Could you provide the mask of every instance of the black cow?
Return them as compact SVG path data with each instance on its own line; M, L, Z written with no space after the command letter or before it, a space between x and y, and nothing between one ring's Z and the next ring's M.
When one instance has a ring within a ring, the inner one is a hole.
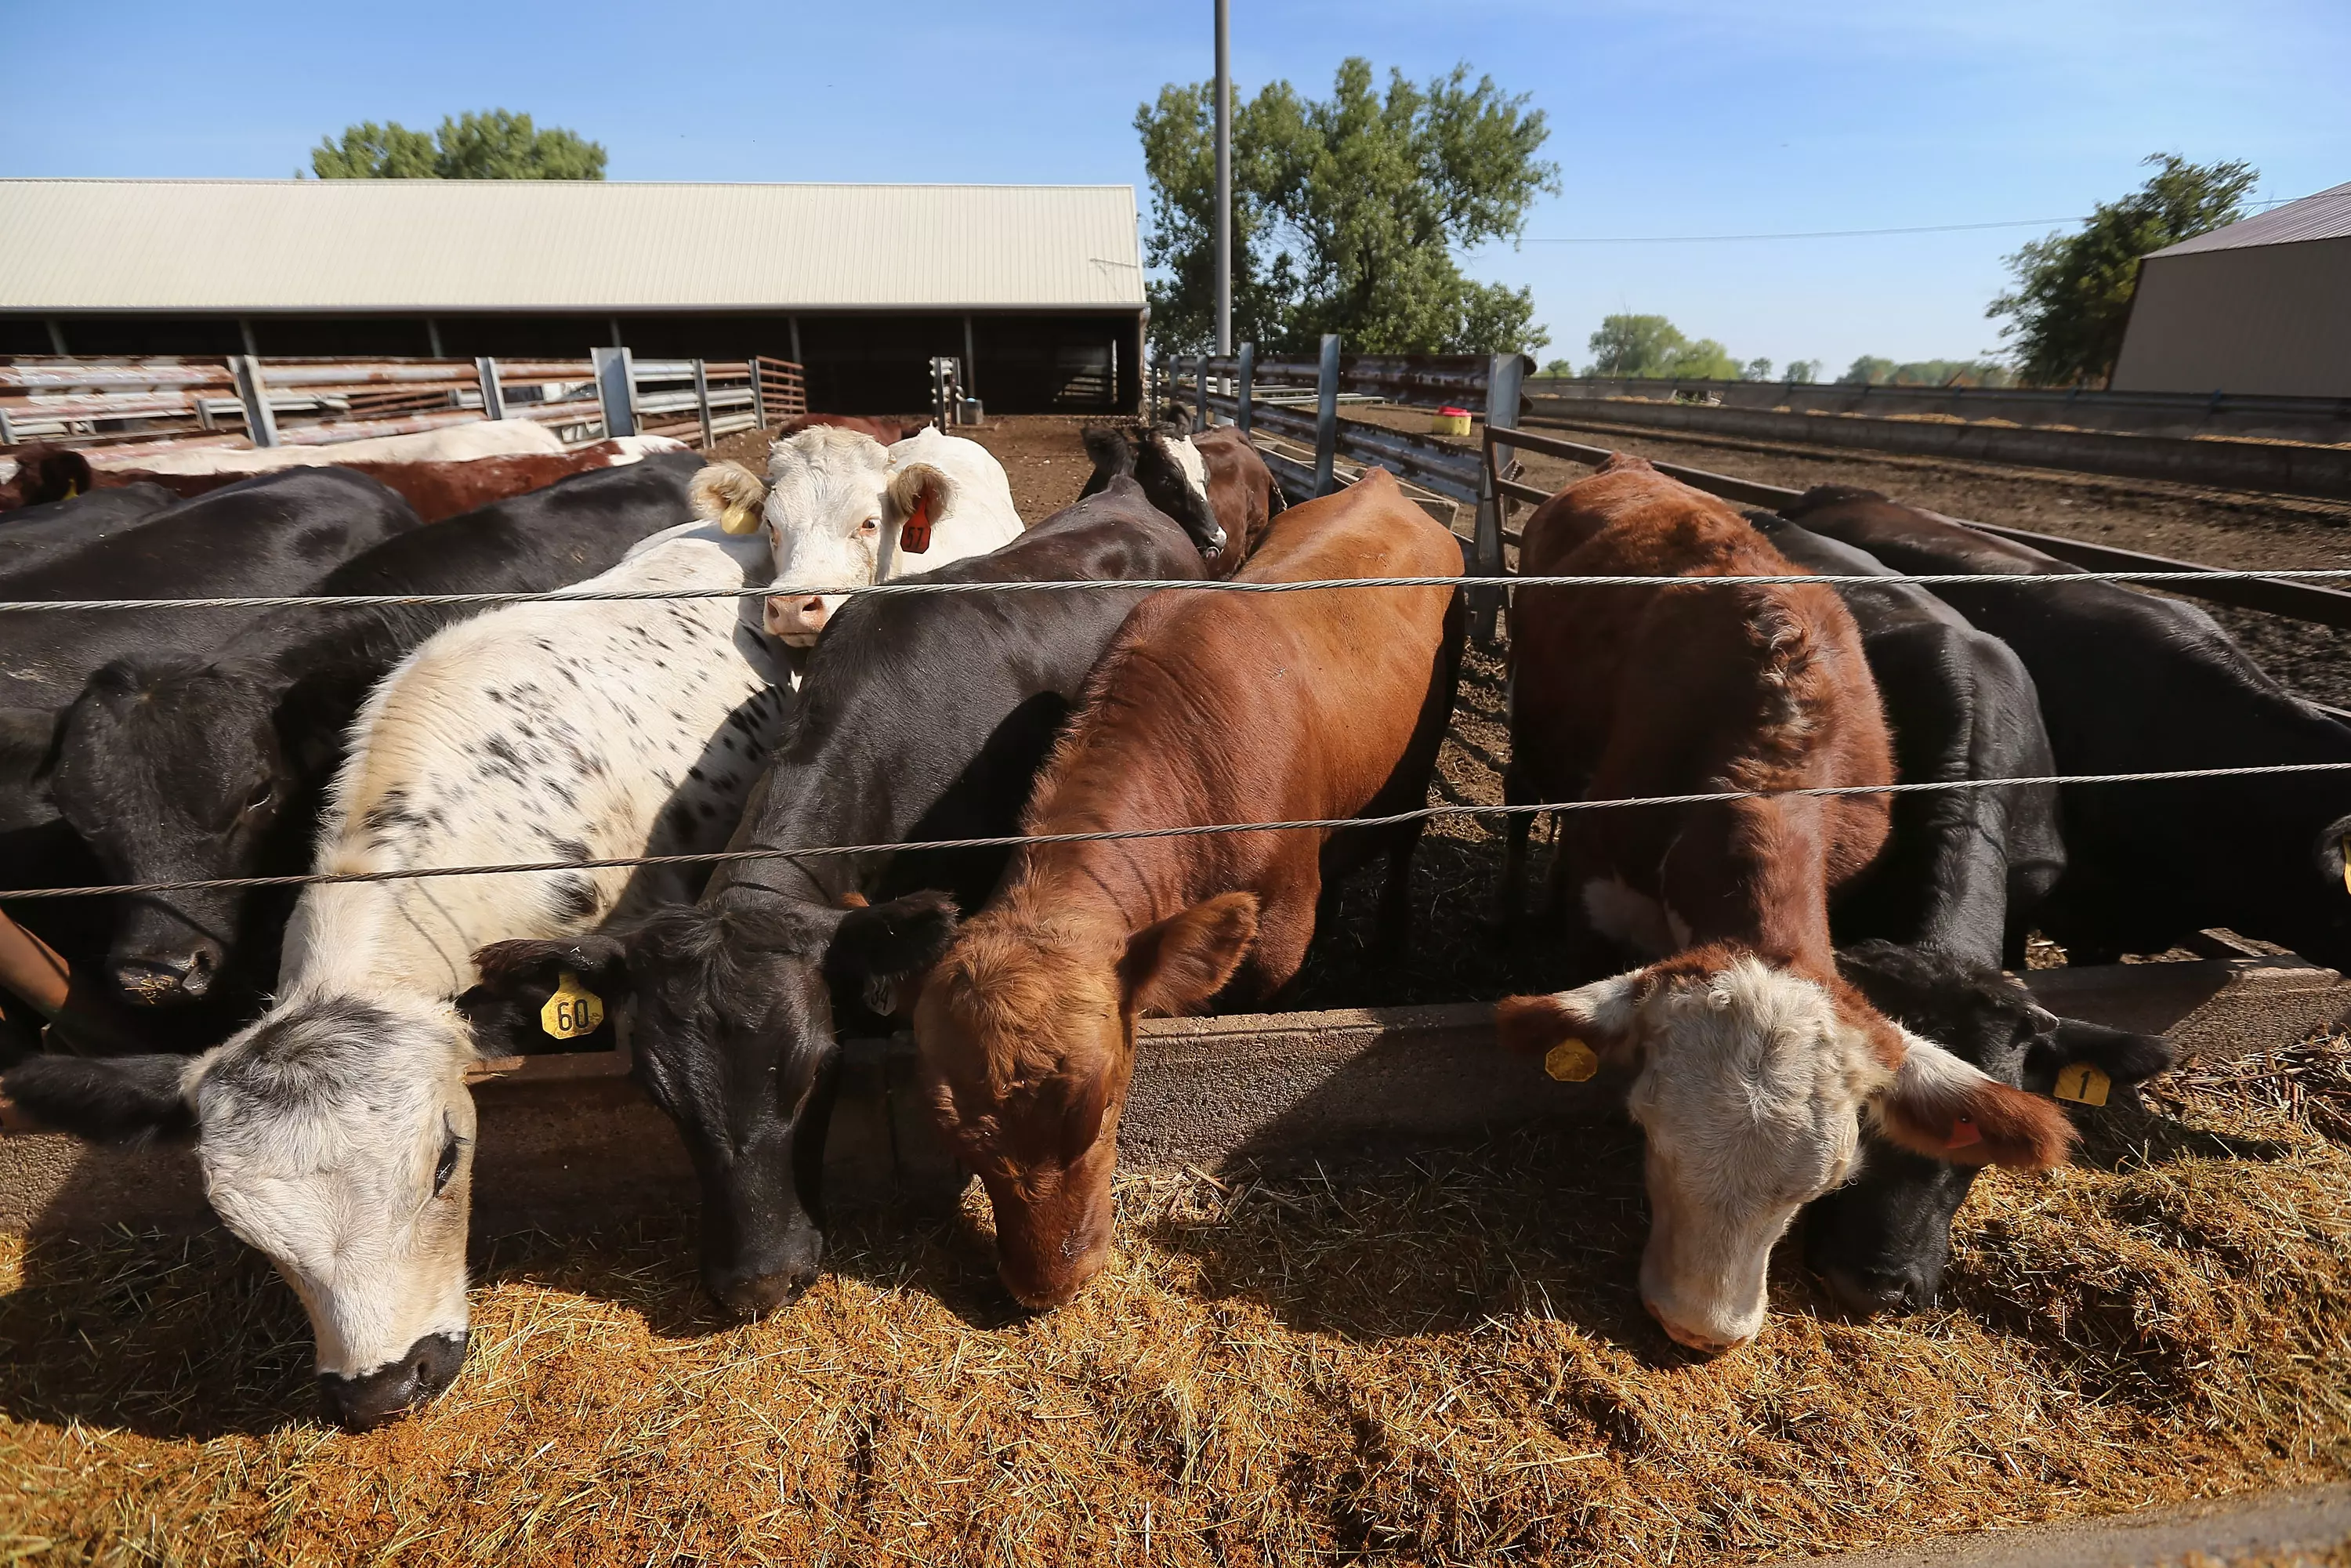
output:
M2309 762L2351 763L2351 729L2280 688L2202 610L2112 583L2078 580L2078 570L2044 554L1868 492L1823 486L1785 509L1805 527L1859 547L1904 572L2037 573L2048 582L1938 585L1936 594L2016 650L2033 678L2060 772L2075 775ZM2158 952L2199 929L2219 925L2285 946L2316 962L2351 970L2351 887L2346 883L2346 841L2351 838L2351 773L2317 773L2064 787L2063 800L2068 870L2038 914L2036 924L2079 962L2110 961L2126 952Z
M1832 920L1840 943L1876 938L1927 946L1983 964L2022 967L2028 919L2064 870L2055 785L1896 793L1887 846L1873 864L1838 894ZM1885 704L1901 782L2050 777L2056 771L2032 677L2014 653L1920 587L1889 581L1837 588L1862 632L1865 656ZM1874 556L1769 514L1750 514L1750 520L1798 567L1828 575L1896 575Z
M418 643L484 606L291 607L266 614L199 656L121 658L93 674L61 724L50 786L58 809L95 852L110 879L133 883L278 874L306 869L327 786L340 764L350 727L368 694ZM684 452L586 473L392 538L329 573L317 591L329 595L540 591L569 585L605 570L646 535L691 519L685 490L701 459ZM276 937L290 899L252 899L233 891L196 890L127 900L114 929L108 969L123 1001L170 1005L203 999L242 949L245 988L257 994L277 974Z
M41 442L19 447L15 454L16 473L0 489L0 522L8 521L31 507L48 505L89 494L97 487L94 473L85 453Z
M179 498L160 485L142 483L103 490L0 514L0 596L16 597L7 585L18 575L141 524Z
M1231 537L1219 519L1207 493L1205 465L1196 450L1188 466L1183 457L1189 439L1177 431L1155 429L1132 434L1116 426L1093 426L1081 431L1081 441L1094 468L1080 492L1080 500L1100 493L1117 476L1132 477L1141 487L1148 505L1181 524L1205 559L1216 564L1228 550Z
M1008 850L756 861L722 865L697 906L664 909L629 929L568 941L496 943L476 956L485 983L462 999L485 1050L514 1049L538 1032L540 1009L567 970L601 997L632 997L635 1070L681 1128L704 1185L704 1278L716 1297L748 1313L789 1301L813 1278L821 1252L819 1180L837 1024L863 1005L893 1013L951 938L956 906L975 907L995 886ZM1142 591L854 597L817 643L799 693L795 727L747 814L737 845L894 844L1015 833L1037 769L1093 666ZM1121 478L988 555L958 561L909 580L995 581L1200 578L1202 559L1181 528L1150 506L1133 479Z
M2171 1066L2175 1053L2167 1040L2053 1015L2035 1004L2023 987L1986 964L1885 942L1868 942L1838 953L1839 971L1882 1013L1939 1044L2002 1082L2044 1095L2052 1093L2063 1071L2085 1063L2109 1081L2098 1096L2137 1084ZM1927 1159L1875 1137L1865 1141L1856 1173L1848 1186L1813 1202L1803 1212L1805 1260L1843 1307L1861 1314L1934 1306L1949 1252L1950 1222L1976 1178L1977 1167Z

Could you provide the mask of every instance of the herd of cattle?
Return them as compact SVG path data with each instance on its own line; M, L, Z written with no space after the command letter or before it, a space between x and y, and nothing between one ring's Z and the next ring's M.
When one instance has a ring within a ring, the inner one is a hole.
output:
M464 1357L474 1060L608 1040L625 1019L636 1075L680 1130L702 1185L704 1281L745 1314L788 1303L815 1277L823 1251L818 1186L839 1038L910 1017L933 1120L992 1202L1003 1282L1031 1309L1068 1301L1109 1256L1116 1141L1140 1016L1263 1005L1293 980L1337 880L1384 856L1380 943L1409 945L1407 873L1421 825L1104 839L1136 829L1383 817L1422 805L1453 706L1464 611L1451 586L1218 593L1128 583L1460 577L1461 547L1383 474L1293 507L1231 431L1089 432L1095 473L1070 507L1024 528L999 465L970 440L822 417L775 442L764 474L674 450L605 450L563 477L465 463L302 467L178 492L55 463L19 476L66 495L0 516L0 600L287 598L279 608L0 615L0 837L11 887L212 883L316 872L339 880L0 903L71 968L44 1034L5 997L5 1091L39 1122L103 1143L192 1139L213 1207L292 1281L310 1317L328 1408L354 1428L394 1416L446 1387ZM1759 1332L1770 1252L1802 1210L1806 1260L1851 1309L1931 1303L1955 1211L1977 1166L2053 1165L2074 1135L2053 1092L2096 1100L2171 1064L2165 1042L2051 1016L2011 977L2028 928L2097 959L2221 925L2340 966L2351 959L2351 824L2332 776L1874 793L1882 785L2351 758L2351 729L2278 688L2205 616L1865 492L1818 488L1778 516L1745 515L1621 455L1538 508L1522 536L1525 575L1653 577L1655 586L1522 586L1510 605L1509 799L1521 804L1719 793L1738 798L1562 813L1546 902L1583 986L1499 1004L1500 1071L1620 1075L1646 1140L1651 1221L1640 1294L1676 1342L1722 1353ZM572 587L628 597L482 605L303 603L350 595L533 594ZM1951 590L1768 579L1925 572L2046 574ZM1501 917L1518 919L1528 819L1510 819ZM973 591L854 594L914 574ZM919 846L1016 833L1050 840L1018 849ZM612 864L732 849L762 852L718 863ZM498 498L442 513L477 477Z

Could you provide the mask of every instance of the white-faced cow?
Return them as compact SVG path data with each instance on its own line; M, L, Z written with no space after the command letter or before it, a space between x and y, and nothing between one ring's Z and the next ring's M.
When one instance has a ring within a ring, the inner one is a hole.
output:
M1656 576L1657 587L1522 589L1514 606L1511 716L1514 786L1520 798L1598 800L1746 790L1757 797L1627 811L1572 812L1563 833L1557 883L1577 899L1589 937L1667 958L1556 996L1510 998L1499 1013L1504 1040L1543 1055L1559 1076L1586 1076L1606 1062L1634 1073L1628 1106L1646 1134L1651 1231L1639 1272L1643 1301L1675 1341L1708 1353L1737 1347L1761 1329L1770 1252L1802 1206L1840 1184L1853 1168L1864 1114L1906 1148L1958 1163L2047 1166L2064 1155L2072 1130L2052 1104L2006 1086L1878 1013L1835 973L1830 941L1828 894L1876 856L1887 832L1884 796L1789 793L1890 782L1890 741L1851 615L1825 585L1711 586L1677 579L1792 576L1795 570L1728 507L1621 455L1539 507L1523 537L1526 574Z
M778 562L777 589L766 608L766 628L789 647L810 647L846 596L809 591L883 581L987 552L1019 536L1022 528L1002 466L978 444L928 430L885 448L868 436L832 425L804 430L772 447L765 480L737 463L721 463L705 469L695 482L696 515L720 521L731 533L767 528Z
M199 1058L35 1059L8 1073L5 1090L37 1117L101 1140L193 1128L210 1201L230 1229L269 1256L299 1292L315 1328L321 1386L334 1416L355 1427L389 1418L444 1388L458 1368L466 1333L465 1240L475 1118L463 1074L476 1048L453 1001L475 980L472 953L497 939L571 936L646 905L693 898L704 868L643 867L319 884L307 889L289 925L275 1006L222 1047ZM637 591L752 590L743 597L514 605L444 630L420 646L368 700L323 822L316 869L334 873L702 852L723 846L781 728L789 700L751 607L772 574L767 541L692 523L655 537L586 587Z

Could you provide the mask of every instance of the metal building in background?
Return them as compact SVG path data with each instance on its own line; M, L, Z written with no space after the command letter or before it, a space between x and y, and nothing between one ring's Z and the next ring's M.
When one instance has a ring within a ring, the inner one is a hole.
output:
M2130 319L2111 384L2114 391L2351 397L2351 182L2154 253L2144 259Z
M1145 299L1132 187L403 181L0 180L0 353L580 357L595 347L627 347L642 357L738 360L761 354L806 365L810 406L832 412L912 413L928 407L931 359L964 360L963 387L996 412L1103 411L1138 408Z

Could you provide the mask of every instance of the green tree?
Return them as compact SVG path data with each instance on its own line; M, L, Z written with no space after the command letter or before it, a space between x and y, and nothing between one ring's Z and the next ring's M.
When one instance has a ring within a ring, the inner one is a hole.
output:
M1369 62L1351 57L1340 66L1330 99L1315 101L1280 80L1234 106L1234 333L1270 352L1311 352L1322 332L1341 332L1353 352L1499 351L1537 350L1550 340L1534 323L1531 292L1467 279L1455 260L1456 249L1520 235L1535 195L1558 189L1556 166L1536 156L1548 134L1544 115L1462 67L1421 86L1391 70L1384 92L1376 90ZM1135 115L1153 195L1146 258L1168 276L1149 285L1153 338L1163 351L1195 352L1214 341L1213 107L1209 84L1170 84Z
M1810 384L1817 382L1822 367L1822 361L1815 360L1797 360L1789 361L1784 371L1784 378L1788 382L1795 384Z
M1604 317L1601 327L1587 342L1595 358L1587 372L1591 375L1682 379L1740 379L1745 369L1719 341L1706 338L1692 341L1662 315L1620 314Z
M2110 375L2123 339L2141 258L2156 250L2236 221L2241 216L2241 203L2260 177L2251 164L2234 161L2198 166L2172 154L2154 154L2144 162L2160 166L2141 188L2118 201L2098 205L2079 233L2054 234L2027 245L2007 259L2017 287L1991 301L1986 315L2010 318L2001 334L2013 344L2022 378L2030 384L2054 385L2102 382Z
M1897 368L1896 362L1881 357L1865 355L1856 358L1838 380L1841 384L1876 385L1889 382Z
M1752 382L1767 382L1772 379L1773 361L1767 357L1759 357L1749 361L1741 370L1741 378Z
M564 128L536 129L530 116L496 110L444 119L433 136L392 122L380 126L371 121L348 127L340 139L327 138L311 153L311 172L319 179L390 178L602 180L607 159L606 149Z

